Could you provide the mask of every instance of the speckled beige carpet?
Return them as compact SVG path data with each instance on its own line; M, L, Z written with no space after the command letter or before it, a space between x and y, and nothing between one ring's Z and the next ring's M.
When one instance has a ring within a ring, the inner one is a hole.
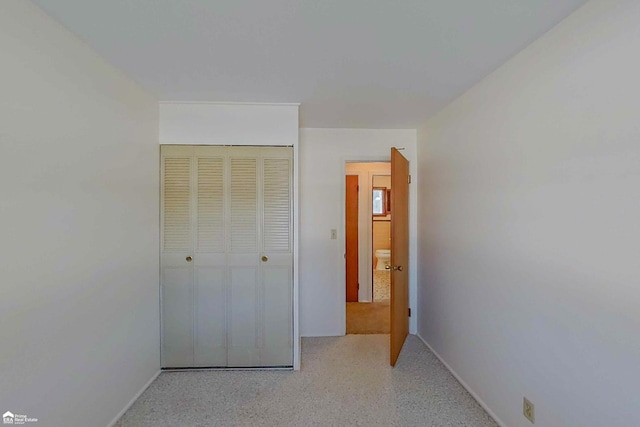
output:
M351 302L346 303L346 334L388 334L390 331L390 300L382 302L365 303Z
M302 368L300 372L256 371L213 371L169 372L161 374L142 395L116 425L117 427L254 426L360 426L498 427L493 421L417 337L409 335L395 368L389 366L389 335L348 335L343 337L305 338L302 343Z

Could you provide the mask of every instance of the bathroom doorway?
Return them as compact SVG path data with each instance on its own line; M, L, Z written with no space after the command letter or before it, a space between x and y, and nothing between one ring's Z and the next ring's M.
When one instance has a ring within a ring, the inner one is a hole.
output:
M389 301L390 297L391 224L391 175L374 175L372 179L372 252L373 256L372 261L373 266L372 273L372 300L376 302Z
M371 334L390 333L390 272L388 268L390 263L390 222L391 216L390 207L391 167L389 162L347 162L345 170L345 253L346 275L345 279L346 323L346 333L351 334Z

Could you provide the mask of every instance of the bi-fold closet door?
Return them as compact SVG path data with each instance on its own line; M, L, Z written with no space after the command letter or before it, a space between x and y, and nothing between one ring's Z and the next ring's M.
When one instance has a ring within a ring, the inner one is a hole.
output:
M277 147L161 146L161 265L162 311L162 365L166 368L199 367L244 367L291 366L293 357L292 202L292 147Z

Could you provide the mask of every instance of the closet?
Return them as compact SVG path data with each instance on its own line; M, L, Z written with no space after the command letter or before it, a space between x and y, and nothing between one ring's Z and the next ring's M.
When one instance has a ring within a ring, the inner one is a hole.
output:
M293 353L293 302L292 147L170 146L161 146L161 260L162 366L166 368L209 367L262 367L291 366Z

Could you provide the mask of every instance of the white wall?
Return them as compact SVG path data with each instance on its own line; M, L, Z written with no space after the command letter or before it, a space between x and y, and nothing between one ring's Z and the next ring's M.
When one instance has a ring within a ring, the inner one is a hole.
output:
M536 426L623 427L640 425L640 264L640 103L640 2L633 0L597 0L587 4L429 121L419 133L420 191L420 243L419 333L503 422L510 427L531 426L522 415L522 397L527 396L536 406Z
M298 141L298 112L299 106L295 104L264 104L230 103L180 102L160 102L160 144L221 145L256 145L295 146Z
M2 224L0 243L0 412L8 411L38 418L38 426L106 426L159 370L158 228L159 162L157 101L110 66L84 44L30 2L19 0L0 1L0 83L0 217Z
M300 246L300 324L302 336L345 335L345 262L344 258L345 244L344 238L345 220L344 208L345 192L345 162L350 161L390 161L390 147L404 147L403 155L410 161L410 171L415 181L417 174L416 130L319 129L305 128L300 130L300 217L301 221ZM413 183L410 187L410 264L409 268L410 306L415 308L417 273L417 187ZM410 318L410 332L416 333L416 316ZM331 229L338 229L337 240L331 240Z

